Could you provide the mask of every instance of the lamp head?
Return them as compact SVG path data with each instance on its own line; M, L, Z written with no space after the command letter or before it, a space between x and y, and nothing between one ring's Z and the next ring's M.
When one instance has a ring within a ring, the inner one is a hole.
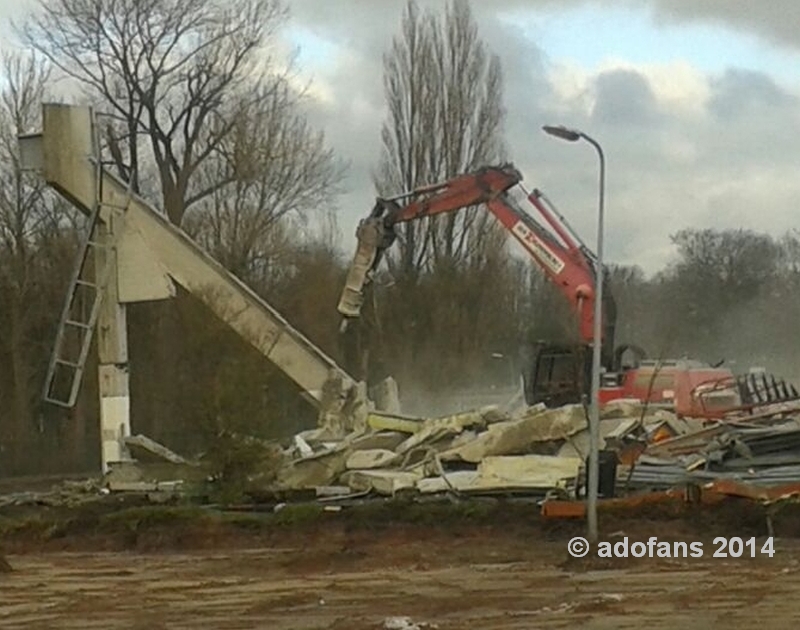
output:
M581 137L581 133L573 129L561 126L544 125L543 130L548 134L567 141L573 142L578 141Z

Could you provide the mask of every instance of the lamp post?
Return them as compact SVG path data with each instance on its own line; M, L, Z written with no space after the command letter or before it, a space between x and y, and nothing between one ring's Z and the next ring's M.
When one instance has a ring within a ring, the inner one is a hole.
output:
M604 278L603 255L605 164L603 151L599 143L581 131L560 126L544 126L542 130L555 137L572 142L584 139L596 149L600 163L599 188L599 202L596 252L597 260L595 274L593 338L593 349L591 379L591 394L589 424L589 450L587 504L587 520L588 538L591 543L596 543L598 538L597 511L597 503L599 480L599 398L602 343L602 305Z

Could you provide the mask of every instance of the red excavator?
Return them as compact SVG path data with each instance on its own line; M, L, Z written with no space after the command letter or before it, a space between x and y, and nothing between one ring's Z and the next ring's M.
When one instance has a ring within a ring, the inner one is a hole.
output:
M338 306L346 327L348 321L359 317L366 290L385 252L396 239L395 225L472 206L484 205L518 241L565 297L576 317L577 332L582 342L574 345L540 343L534 348L523 374L524 393L527 404L543 403L550 407L585 401L590 390L591 360L593 337L596 257L541 191L525 192L527 199L539 213L550 229L522 208L510 191L516 186L521 187L522 176L512 164L506 164L455 177L443 183L423 187L389 198L378 198L371 214L360 222L357 232L358 245ZM616 307L612 293L604 285L602 311L602 364L603 370L600 403L622 398L669 405L680 415L710 417L721 416L731 411L799 397L794 388L782 382L735 377L729 369L688 360L648 360L641 348L631 345L615 346Z

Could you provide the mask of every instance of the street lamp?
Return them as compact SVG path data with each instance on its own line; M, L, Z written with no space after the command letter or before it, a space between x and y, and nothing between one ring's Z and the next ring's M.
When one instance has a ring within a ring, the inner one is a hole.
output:
M560 126L544 126L542 130L555 137L572 142L583 139L594 146L598 154L600 163L599 188L599 201L596 257L593 335L593 349L591 379L591 393L589 427L589 450L587 504L587 529L590 542L596 543L598 538L597 513L597 503L599 480L599 399L602 341L602 330L601 321L604 278L603 253L605 165L604 155L599 143L581 131Z

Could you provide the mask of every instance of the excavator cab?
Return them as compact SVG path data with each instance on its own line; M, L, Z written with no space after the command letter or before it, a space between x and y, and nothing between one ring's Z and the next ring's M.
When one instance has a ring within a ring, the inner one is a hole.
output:
M592 360L591 347L587 345L577 345L537 343L524 361L526 366L523 376L523 383L525 400L528 405L543 403L549 408L581 402L588 399L591 388L591 364Z
M523 360L527 370L523 375L524 392L526 403L530 405L542 403L549 407L588 402L591 391L592 356L592 346L588 344L554 344L538 342ZM623 375L637 370L646 356L642 349L633 345L624 345L615 349L613 353L605 352L601 359L602 365L600 399L602 404L614 398L624 397L628 393L623 386Z

